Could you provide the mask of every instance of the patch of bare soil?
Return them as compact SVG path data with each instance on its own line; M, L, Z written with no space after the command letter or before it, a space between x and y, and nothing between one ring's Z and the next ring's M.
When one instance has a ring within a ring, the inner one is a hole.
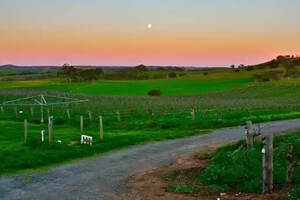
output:
M209 156L216 151L217 147L211 147L204 153L200 153L195 156L186 155L182 155L178 156L177 163L169 167L157 169L133 176L130 182L133 191L130 195L117 199L124 200L218 200L216 199L225 200L276 200L281 198L285 193L277 193L264 195L260 194L248 194L232 192L226 193L221 193L213 192L209 190L204 186L200 186L198 191L194 193L179 193L169 192L170 188L174 186L174 182L180 181L180 182L188 185L193 183L196 174L204 170L205 166L209 163L211 157Z

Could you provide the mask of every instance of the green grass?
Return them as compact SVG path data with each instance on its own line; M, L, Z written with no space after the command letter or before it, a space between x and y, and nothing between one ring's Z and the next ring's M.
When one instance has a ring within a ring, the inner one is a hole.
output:
M13 75L14 73L10 70L2 70L4 69L0 70L0 76L2 76Z
M206 167L182 169L173 171L170 175L166 176L165 179L168 183L168 192L181 193L190 193L213 194L221 192L238 193L238 192L251 193L261 193L262 189L262 156L261 151L262 143L256 140L254 149L247 149L244 141L239 141L239 142L221 147L218 151L208 154L200 154L195 157L204 160L210 159L209 163ZM289 163L286 158L286 152L288 151L290 143L294 145L294 155L295 161L300 161L300 133L296 133L285 135L274 137L274 182L276 190L284 188L286 171ZM291 189L282 200L296 200L300 199L299 180L300 182L300 168L297 168L293 176L293 180L294 182Z
M1 155L4 159L0 165L0 173L14 172L34 168L43 167L114 150L136 144L167 139L172 139L205 133L209 130L219 128L244 124L248 119L257 122L296 118L300 118L300 96L299 91L300 85L298 80L254 84L235 89L216 92L205 93L195 96L167 97L132 97L110 96L80 95L70 95L76 98L90 99L87 103L70 105L72 119L68 120L65 112L67 107L59 106L45 108L45 117L48 109L50 114L54 116L54 141L60 140L64 141L61 145L57 144L50 148L47 144L42 144L39 140L40 128L39 123L40 109L34 107L34 116L30 116L29 107L17 107L25 113L15 116L13 108L5 107L4 113L0 113L0 127L1 133L0 148L3 149ZM91 148L79 145L67 146L72 141L80 141L79 120L80 115L84 115L87 134L95 137L96 143ZM24 96L37 94L41 91L27 90L5 90L0 97L0 102ZM23 118L29 119L29 145L23 146ZM105 141L98 141L98 115L103 115ZM196 121L191 121L191 108L196 108ZM89 122L87 112L92 110L93 120ZM116 111L121 111L121 122L117 121ZM18 154L23 152L23 158L19 159ZM33 83L39 87L41 80ZM62 93L53 92L54 96Z
M256 141L254 149L243 148L235 153L232 153L242 145L245 145L244 141L232 145L226 146L220 149L216 155L212 158L212 162L207 166L203 174L197 179L202 183L207 184L209 188L224 191L231 189L238 191L250 193L260 193L262 190L262 173L257 173L262 171L262 156L261 152L262 144ZM274 183L282 186L285 182L285 176L288 164L286 157L286 153L288 150L289 143L294 145L295 161L300 161L300 133L284 136L275 137L274 144ZM295 172L293 177L293 181L300 180L300 169L298 168Z
M170 187L168 188L168 192L181 193L194 193L198 191L201 188L197 186L185 185L176 185L172 187Z
M294 186L291 190L286 196L286 197L281 200L299 200L300 198L300 184L298 184Z
M4 113L0 113L0 141L1 155L4 159L0 165L0 174L48 166L103 153L128 146L147 142L171 139L206 133L210 130L218 128L244 124L248 120L258 122L296 118L300 118L300 83L299 79L284 81L264 83L250 83L249 72L242 72L242 78L237 78L237 74L227 71L222 73L210 74L206 76L191 73L181 79L137 81L101 81L93 83L82 83L66 84L64 80L56 79L2 82L0 84L0 102L17 98L38 94L42 92L57 95L70 96L75 98L90 99L87 103L69 105L72 120L66 119L66 106L56 106L45 108L45 117L49 108L49 114L54 116L54 141L61 140L62 144L56 144L52 147L39 141L40 129L39 121L40 113L39 108L34 108L34 116L29 115L29 107L20 106L16 109L25 111L22 115L15 116L13 108L9 107L4 108ZM91 147L78 145L68 146L71 141L80 141L79 120L81 114L85 119L85 130L88 135L92 135L95 139L95 144ZM29 130L29 145L23 145L23 122L24 118L28 119L30 125ZM98 140L98 118L100 114L103 118L105 138L103 142ZM161 97L150 97L144 96L149 90L159 86L165 96ZM196 109L196 120L191 120L191 108ZM89 122L87 112L92 111L93 120ZM121 112L121 122L117 121L116 111ZM107 94L116 96L101 96L93 94ZM19 159L18 155L22 153L23 158ZM197 95L186 95L196 93Z
M83 113L80 107L74 107L72 111L72 119L68 120L63 110L58 109L51 112L54 117L54 144L51 148L47 142L41 144L40 137L40 129L48 130L46 125L39 125L39 118L40 114L38 110L34 110L34 117L30 116L29 109L21 109L25 112L15 117L12 108L5 107L5 113L0 113L0 146L1 150L0 155L2 159L0 165L0 174L35 168L43 167L93 155L134 145L147 142L178 138L208 133L212 129L228 126L239 125L250 119L257 122L298 117L300 117L300 112L296 115L291 112L290 108L278 110L266 109L251 110L251 116L248 111L243 109L231 110L227 110L220 114L213 110L202 113L197 113L195 122L191 120L190 113L186 113L170 112L169 114L157 113L153 116L143 112L136 112L131 114L121 115L121 122L117 122L117 115L109 113L103 114L104 134L104 140L100 142L98 132L98 115L94 115L92 121L89 120L87 113ZM91 146L83 146L79 144L72 146L67 145L73 142L79 142L80 138L79 118L80 114L84 116L84 133L93 136L95 143ZM23 145L23 122L24 118L28 119L29 125L28 145ZM57 140L61 140L62 144L55 143Z
M84 94L107 95L130 96L146 96L149 91L153 89L161 89L163 96L175 96L197 94L201 93L227 90L244 86L253 80L250 78L241 78L243 79L215 80L187 80L183 79L169 80L146 80L110 81L108 80L93 82L76 83L68 84L62 80L57 79L43 80L18 81L8 82L0 82L0 89L15 88L28 88L49 90L56 91L69 92L75 94Z
M135 129L128 130L126 122L119 124L123 128L117 129L112 126L107 125L104 129L104 140L100 141L97 126L96 120L92 123L87 120L85 124L87 129L84 133L94 137L94 142L92 146L79 144L80 138L80 133L79 126L77 126L71 122L65 122L60 124L57 120L53 130L54 138L54 144L49 147L47 139L48 138L47 131L45 137L46 141L43 144L40 140L40 130L43 129L48 130L46 125L41 126L33 121L29 121L28 134L28 144L24 146L23 137L23 123L20 121L15 121L1 120L0 123L1 134L0 139L0 145L1 149L0 154L1 159L0 168L0 174L9 173L30 169L48 166L69 161L80 158L91 156L134 145L147 142L178 138L198 134L204 134L209 132L209 130L202 130L194 131L188 130L184 131L177 129L169 129L145 128L141 130ZM57 143L57 140L62 140L61 144ZM70 146L74 142L76 143Z

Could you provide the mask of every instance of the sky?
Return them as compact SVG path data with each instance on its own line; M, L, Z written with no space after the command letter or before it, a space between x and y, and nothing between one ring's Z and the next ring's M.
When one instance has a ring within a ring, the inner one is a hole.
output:
M269 60L279 55L287 54L300 55L300 0L162 0L0 0L0 64L33 65L61 65L65 63L76 65L113 65L134 66L139 64L152 65L207 66L227 66L233 64L254 64ZM147 28L150 23L153 28Z

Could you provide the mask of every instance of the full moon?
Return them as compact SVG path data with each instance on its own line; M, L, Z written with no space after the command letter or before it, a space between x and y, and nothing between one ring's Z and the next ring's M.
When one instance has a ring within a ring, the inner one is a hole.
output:
M148 24L147 26L149 30L150 29L152 28L152 24Z

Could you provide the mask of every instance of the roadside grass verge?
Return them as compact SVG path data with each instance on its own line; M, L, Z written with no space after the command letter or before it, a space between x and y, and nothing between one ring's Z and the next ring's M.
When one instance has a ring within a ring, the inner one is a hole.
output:
M186 169L174 171L171 175L167 176L165 180L169 182L168 192L197 194L195 193L218 193L223 192L236 194L240 192L251 194L260 194L262 191L262 155L261 151L262 145L260 141L255 141L254 149L247 149L244 141L239 141L239 142L221 147L218 151L208 155L200 155L200 160L210 160L206 167ZM300 132L292 134L284 135L274 137L274 184L275 192L278 192L284 189L286 171L289 163L286 157L290 143L294 145L294 153L296 161L300 161ZM293 184L291 189L282 200L298 200L300 197L300 168L296 168L293 177Z

